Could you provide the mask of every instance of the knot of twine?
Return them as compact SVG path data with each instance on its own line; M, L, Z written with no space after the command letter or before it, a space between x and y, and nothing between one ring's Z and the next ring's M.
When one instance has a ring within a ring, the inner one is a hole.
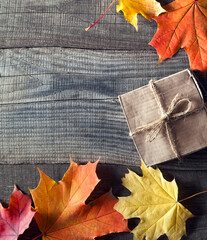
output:
M146 142L150 142L154 140L157 136L163 127L165 127L168 139L172 150L177 158L180 159L180 155L177 149L174 137L173 137L170 125L168 124L173 120L177 120L181 118L182 118L190 113L190 110L192 106L192 102L187 98L183 98L178 94L174 97L167 110L168 111L165 111L163 105L163 101L160 97L157 91L156 85L155 84L153 79L149 83L150 88L152 91L161 112L161 117L157 120L153 122L140 127L137 127L133 133L131 134L133 135L140 132L148 130L151 130L148 134L146 138ZM177 112L179 111L176 112L177 109L178 111L180 106L181 108L183 106L184 110Z

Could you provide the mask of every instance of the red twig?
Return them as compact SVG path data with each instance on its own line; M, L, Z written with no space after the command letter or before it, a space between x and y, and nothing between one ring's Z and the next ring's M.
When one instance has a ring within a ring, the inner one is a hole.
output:
M93 24L89 27L85 29L87 31L99 22L110 8L114 3L116 0L113 0L112 2L106 10L98 20Z

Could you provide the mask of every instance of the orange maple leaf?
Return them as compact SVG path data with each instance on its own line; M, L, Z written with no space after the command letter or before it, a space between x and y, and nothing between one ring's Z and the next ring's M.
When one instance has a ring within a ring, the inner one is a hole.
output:
M149 44L156 48L157 52L159 56L159 62L163 61L164 59L172 57L180 48L184 48L184 49L188 55L189 61L190 61L191 69L197 69L201 71L205 74L207 69L207 4L207 0L176 0L171 3L163 7L167 12L153 18L158 24L158 30Z
M35 218L41 232L44 240L57 239L68 239L73 240L78 239L87 240L110 233L115 232L129 231L127 227L127 222L123 219L122 215L113 209L113 207L117 201L110 193L105 194L96 200L87 205L86 206L85 202L99 181L96 175L96 167L98 162L94 163L89 163L86 165L78 165L71 160L71 164L61 181L57 183L46 175L40 170L40 182L36 189L30 190L35 206L36 213Z

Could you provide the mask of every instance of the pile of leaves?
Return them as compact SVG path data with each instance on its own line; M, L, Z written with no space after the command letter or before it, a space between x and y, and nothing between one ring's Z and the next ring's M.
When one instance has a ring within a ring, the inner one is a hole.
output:
M187 233L185 223L188 218L193 217L192 213L183 206L178 199L178 188L175 180L169 182L163 178L163 176L159 169L147 168L142 161L141 169L143 173L142 177L131 171L123 179L123 185L131 192L130 196L122 197L118 200L113 196L111 192L106 193L97 199L87 204L85 203L99 181L96 174L96 169L98 162L81 165L77 165L71 158L71 163L69 168L66 172L61 181L56 182L46 175L39 168L40 176L40 180L37 188L30 190L31 197L23 193L15 187L10 200L9 208L4 208L0 204L0 240L11 240L22 239L20 235L28 228L34 216L34 218L41 233L32 239L35 240L41 238L44 240L61 239L70 240L80 239L87 240L92 240L97 237L116 232L131 232L128 228L126 219L133 218L141 218L140 224L132 230L135 240L149 239L155 240L165 233L169 239L178 240ZM32 196L34 207L32 207Z
M61 181L57 183L46 175L39 169L40 175L40 181L36 189L30 190L31 195L34 203L34 209L31 205L31 199L29 196L25 195L15 187L11 196L9 208L4 208L0 205L0 240L12 240L17 239L28 227L33 217L33 215L41 233L41 234L34 238L34 240L40 237L45 240L56 239L80 239L87 240L114 232L130 231L127 226L127 221L123 219L122 215L113 208L117 201L110 191L87 205L86 206L85 202L99 181L96 174L96 167L98 162L85 165L78 165L71 160L70 166Z
M125 17L136 29L138 32L138 23L137 14L141 14L148 20L154 19L158 25L158 29L149 44L155 48L159 57L159 63L164 60L172 57L181 47L185 50L188 56L191 68L199 70L205 75L207 68L207 0L176 0L162 7L160 3L155 0L117 0L120 2L117 6L117 12L122 11Z

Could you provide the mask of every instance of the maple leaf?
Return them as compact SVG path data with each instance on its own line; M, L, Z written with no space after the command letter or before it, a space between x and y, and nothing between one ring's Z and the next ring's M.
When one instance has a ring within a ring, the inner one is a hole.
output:
M87 240L110 233L114 232L129 231L127 227L127 222L123 219L122 215L113 209L113 207L117 201L110 193L105 194L96 200L87 205L86 206L85 202L99 181L95 173L97 164L99 162L93 163L89 163L86 165L78 165L71 160L71 163L69 168L61 181L57 183L46 175L40 170L40 182L36 189L30 190L34 201L36 211L35 218L41 232L44 240L57 239L78 239Z
M8 208L3 208L3 207L0 202L0 239L3 240L14 240L18 239L19 234L20 235L28 228L31 221L35 213L31 208L31 200L30 196L26 195L25 195L19 190L15 186L10 198L10 203Z
M207 50L206 46L207 42L207 0L176 0L169 4L164 7L167 12L153 18L157 22L158 26L158 30L149 44L156 48L157 52L159 56L159 62L160 62L167 58L171 58L180 48L184 49L188 55L189 61L190 61L191 69L197 69L201 71L205 74L207 67Z
M156 0L119 0L119 5L116 6L116 10L117 12L121 11L123 12L125 17L136 29L138 32L137 15L138 13L142 14L146 19L150 20L152 17L157 16L166 11L161 6Z
M123 185L131 191L131 195L126 197L120 197L118 202L114 208L121 213L122 213L125 219L134 218L138 217L141 219L139 224L132 232L134 235L134 239L142 240L145 236L147 240L155 240L165 233L170 240L179 240L182 236L186 234L185 221L189 218L194 216L185 207L178 202L178 188L175 181L169 182L164 179L160 170L159 169L147 168L142 161L141 167L143 174L142 178L130 170L123 180Z

